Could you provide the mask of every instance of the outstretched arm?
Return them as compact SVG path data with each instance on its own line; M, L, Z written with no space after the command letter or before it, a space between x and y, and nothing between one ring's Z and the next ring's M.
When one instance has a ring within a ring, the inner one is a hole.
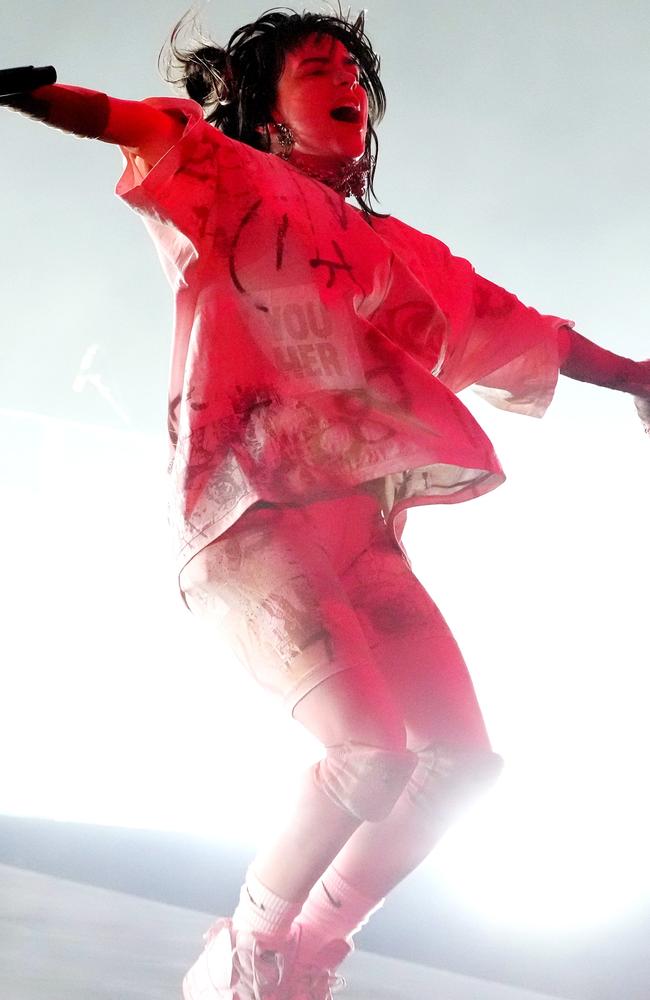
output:
M650 361L633 361L608 351L595 344L574 330L565 326L563 332L567 338L565 342L565 357L560 369L562 374L570 378L643 397L650 397Z
M150 163L156 162L179 140L183 127L179 120L144 103L114 98L97 91L54 83L26 93L0 98L0 104L68 133L124 146Z
M560 370L562 374L574 379L632 394L635 399L635 404L646 433L650 435L650 360L636 362L608 351L600 347L570 328L565 326L561 331L566 335L565 346L565 358Z

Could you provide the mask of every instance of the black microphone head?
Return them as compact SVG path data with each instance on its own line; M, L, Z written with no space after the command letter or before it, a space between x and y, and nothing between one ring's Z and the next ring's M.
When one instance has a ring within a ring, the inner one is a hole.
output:
M32 66L25 66L0 70L0 98L29 92L43 86L54 84L57 79L57 73L53 66L36 67Z

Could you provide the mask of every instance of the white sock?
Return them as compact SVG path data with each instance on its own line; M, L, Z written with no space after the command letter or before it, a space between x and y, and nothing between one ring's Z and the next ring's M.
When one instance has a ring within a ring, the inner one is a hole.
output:
M383 905L384 900L371 900L360 893L344 879L331 865L321 879L312 889L295 922L301 926L301 953L310 956L314 955L325 945L335 939L345 939L358 932L368 921L371 915Z
M246 876L246 880L240 891L240 900L233 916L233 926L236 931L244 931L267 936L282 938L287 935L293 921L300 911L300 904L286 901L267 888L250 868Z

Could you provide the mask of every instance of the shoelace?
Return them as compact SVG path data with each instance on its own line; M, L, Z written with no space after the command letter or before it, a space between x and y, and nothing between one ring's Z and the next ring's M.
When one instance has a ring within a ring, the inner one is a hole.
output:
M285 965L284 956L281 952L265 951L256 943L252 952L252 966L253 988L255 1000L264 1000L263 990L267 987L276 987L280 985L284 977ZM269 971L258 967L258 960L265 961L265 956L271 956L271 961L267 958L267 965L272 964L274 968L273 973L269 976ZM237 960L238 967L241 968L241 964Z
M306 966L303 971L298 972L292 984L305 991L305 1000L333 1000L333 993L345 988L346 982L344 977L319 968L315 966Z

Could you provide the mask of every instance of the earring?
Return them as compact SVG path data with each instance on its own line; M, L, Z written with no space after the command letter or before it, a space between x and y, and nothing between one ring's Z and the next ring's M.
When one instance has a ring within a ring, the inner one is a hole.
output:
M279 148L278 155L283 159L287 160L290 156L295 144L295 136L291 127L283 123L275 123L275 135Z

